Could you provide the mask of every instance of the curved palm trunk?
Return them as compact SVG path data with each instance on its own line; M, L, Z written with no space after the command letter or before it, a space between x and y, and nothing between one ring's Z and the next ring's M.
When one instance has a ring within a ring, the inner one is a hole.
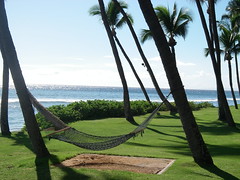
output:
M116 4L120 10L122 14L125 18L131 33L133 37L138 50L145 65L152 81L155 88L160 98L164 103L169 110L170 110L171 114L175 114L177 113L177 109L168 101L162 92L159 86L154 74L150 65L142 49L137 36L133 28L131 23L127 17L127 16L124 10L122 9L117 0L113 0Z
M8 66L6 61L4 61L3 66L3 74L2 91L1 109L1 131L2 135L10 135L11 133L9 128L8 115L8 106L9 88L9 71ZM3 55L5 54L1 48L2 54ZM4 55L3 58L4 59L5 59Z
M215 4L216 3L212 0L208 0L209 8L208 6L209 21L209 25L210 35L212 43L213 44L215 44L216 59L217 65L219 69L219 75L221 78L221 55L219 42L219 38L216 21ZM224 107L224 102L221 101L223 101L221 98L221 94L218 92L222 90L218 90L219 86L217 84L217 94L219 107L218 111L219 117L218 119L222 121L226 121L226 117Z
M115 34L114 36L115 40L122 52L130 66L138 82L145 97L147 101L151 104L151 102L146 90L142 82L135 69L130 59L126 53L119 40Z
M129 97L129 93L127 84L124 73L122 65L120 59L117 49L116 44L115 44L111 29L110 29L109 25L105 11L103 0L98 0L101 12L102 19L110 42L117 66L118 70L121 80L123 86L123 90L124 94L123 93L124 99L124 110L126 119L132 124L136 125L137 124L134 119L131 112L130 101Z
M231 60L227 60L228 62L229 76L229 82L232 96L235 107L235 109L238 109L238 106L234 91L232 79L232 73Z
M208 45L209 51L211 58L215 76L216 80L218 97L219 109L220 113L219 112L219 119L225 119L229 126L235 127L236 125L233 119L226 97L224 89L222 82L220 70L215 57L214 50L213 42L211 40L208 30L207 25L202 8L199 0L195 0L198 10L202 24L206 39ZM221 115L223 116L220 117L220 115Z
M240 95L240 81L239 74L238 63L237 52L235 52L235 65L236 71L237 83L239 95Z
M35 117L32 105L29 98L28 93L24 79L21 70L18 60L16 51L13 42L8 26L7 18L4 4L4 0L0 0L0 43L4 53L6 53L2 56L5 57L3 61L7 61L9 69L10 69L15 87L17 92L24 118L26 126L31 142L33 146L33 150L39 158L40 157L44 157L49 156L49 153L45 145L43 140L37 123Z
M143 14L151 32L152 32L155 43L161 57L162 61L174 99L177 106L178 110L186 137L194 159L196 163L201 164L213 164L213 161L210 155L202 137L197 125L191 109L189 105L183 85L177 68L172 55L167 41L164 33L160 25L153 8L150 0L138 0Z

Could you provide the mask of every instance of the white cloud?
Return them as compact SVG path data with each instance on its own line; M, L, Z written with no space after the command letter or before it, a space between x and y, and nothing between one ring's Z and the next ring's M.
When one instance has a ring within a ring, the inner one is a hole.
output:
M105 55L104 58L111 59L115 58L112 56L114 55Z
M177 66L196 66L196 64L192 63L190 63L184 62L177 60Z

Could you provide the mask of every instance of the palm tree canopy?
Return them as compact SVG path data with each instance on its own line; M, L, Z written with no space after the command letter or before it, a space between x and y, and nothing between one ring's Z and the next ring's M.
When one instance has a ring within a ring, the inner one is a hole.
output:
M188 23L192 21L192 19L191 15L187 9L183 9L182 7L178 13L177 5L175 3L173 9L172 14L169 9L170 8L168 8L161 6L157 6L155 9L156 14L161 24L165 31L165 33L168 37L172 39L176 36L181 36L185 39L186 36L188 31ZM144 29L141 31L140 38L142 43L143 43L147 40L151 39L152 37L151 31L149 30Z
M229 0L228 7L227 5L226 10L230 12L232 14L240 14L240 0L231 0L230 2Z
M107 6L106 11L107 16L109 24L110 25L112 29L119 28L121 28L126 22L126 21L123 16L122 16L120 11L117 7L113 1L110 1ZM97 15L101 16L101 13L99 5L95 5L91 7L89 11L89 14L93 16ZM128 7L128 6L125 2L121 1L119 1L120 6L124 9L127 9ZM131 15L129 14L127 14L128 17L131 23L132 22L133 24L133 19Z
M182 36L184 39L186 36L188 28L188 23L193 20L192 19L191 15L188 10L189 9L185 9L181 8L179 12L178 11L176 3L174 3L174 5L172 13L170 12L169 8L168 8L161 6L156 7L155 10L158 18L161 24L165 30L166 35L170 37L178 36Z
M222 24L218 25L220 26L221 33L219 39L223 49L225 53L225 60L231 60L231 53L238 52L239 52L239 46L240 35L235 33L233 33L233 29L230 28L230 25ZM237 40L238 42L236 45Z

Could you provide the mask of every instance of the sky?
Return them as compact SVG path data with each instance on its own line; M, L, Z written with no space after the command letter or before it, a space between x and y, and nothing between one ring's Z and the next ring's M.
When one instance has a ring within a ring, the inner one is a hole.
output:
M100 18L96 16L90 16L88 10L99 1L95 0L13 0L9 0L5 2L9 26L17 52L22 71L27 85L38 84L74 85L107 86L121 86L121 82L106 32ZM203 49L206 47L206 42L196 7L195 3L190 0L152 0L153 6L163 5L167 7L171 10L175 1L179 8L183 7L189 10L193 17L193 21L189 25L188 34L184 41L182 37L176 38L177 42L176 49L177 65L184 85L186 89L216 89L215 80L212 65L210 59L205 57ZM117 34L122 44L133 63L141 79L146 87L153 87L151 80L145 67L142 66L142 61L127 26L117 30ZM167 88L169 87L165 72L158 52L153 41L148 41L141 46L153 70L161 88ZM126 0L129 6L128 11L133 17L135 31L139 36L141 29L148 28L139 7L137 0ZM129 87L139 87L129 66L121 54L121 59ZM229 0L220 0L216 6L218 20L225 12L225 8ZM227 62L223 62L222 68L223 80L226 89L229 89ZM2 72L2 63L0 63L0 69ZM104 1L106 6L108 1Z

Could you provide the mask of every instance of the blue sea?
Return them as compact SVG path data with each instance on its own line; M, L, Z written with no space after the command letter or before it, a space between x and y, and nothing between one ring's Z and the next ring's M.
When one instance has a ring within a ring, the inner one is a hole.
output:
M82 101L100 99L122 101L123 93L121 87L104 87L82 86L77 86L39 85L33 85L28 87L32 94L46 107L48 107L52 105L67 104L77 101ZM11 131L19 131L24 126L24 122L16 92L14 88L10 86L9 99L9 123ZM216 91L212 90L186 90L187 96L189 101L200 102L204 102L208 101L217 107L217 96ZM144 100L144 96L142 93L140 88L129 88L129 91L131 100ZM154 88L147 88L147 91L152 102L161 102ZM231 94L228 90L226 93L230 105L233 105L233 102L231 98ZM169 89L161 89L166 96L169 92ZM173 99L170 95L169 101L173 101ZM236 93L238 100L240 100L238 95Z

